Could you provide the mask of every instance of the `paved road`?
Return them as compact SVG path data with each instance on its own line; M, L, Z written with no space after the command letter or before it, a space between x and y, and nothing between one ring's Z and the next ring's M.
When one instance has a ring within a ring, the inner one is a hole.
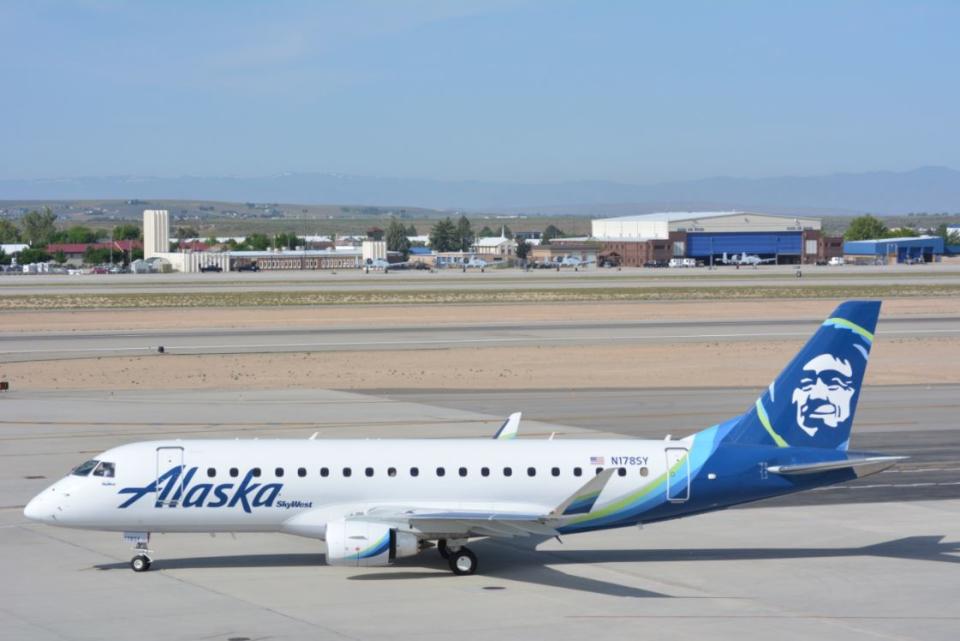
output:
M0 333L0 362L80 358L95 356L126 356L156 352L161 345L169 353L194 354L252 353L441 348L472 346L560 345L651 342L728 341L797 338L809 336L819 323L805 320L745 321L695 321L681 322L597 320L593 322L544 321L529 323L512 322L434 326L399 326L391 328L298 328L122 331L53 333ZM954 336L960 333L960 318L954 317L884 319L879 330L885 336L908 337Z
M577 272L572 271L534 270L527 272L517 269L489 270L484 273L473 271L444 270L434 273L419 271L372 272L366 275L359 270L332 272L279 272L203 274L99 275L66 276L56 275L0 275L0 295L214 292L262 291L267 292L300 291L429 290L463 289L478 290L573 288L698 287L739 286L792 286L914 284L960 284L960 264L933 264L924 266L844 267L803 267L801 279L795 278L795 268L788 266L767 266L737 270L732 267L689 269L647 269L633 268L620 271L592 268Z

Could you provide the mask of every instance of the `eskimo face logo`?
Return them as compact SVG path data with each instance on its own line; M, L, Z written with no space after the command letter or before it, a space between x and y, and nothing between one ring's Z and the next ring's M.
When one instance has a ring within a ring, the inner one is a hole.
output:
M792 401L796 406L796 419L798 427L812 438L821 427L836 428L850 417L851 402L856 390L853 386L853 370L850 361L830 354L821 354L808 361L803 368L799 385L793 392Z

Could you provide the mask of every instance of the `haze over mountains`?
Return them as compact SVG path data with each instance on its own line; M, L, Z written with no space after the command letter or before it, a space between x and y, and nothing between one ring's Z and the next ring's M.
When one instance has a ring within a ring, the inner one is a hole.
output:
M328 173L292 173L255 178L186 176L173 178L122 176L24 180L0 180L0 200L174 199L395 206L534 213L565 213L591 215L638 213L663 210L734 209L792 213L895 213L960 211L960 171L942 167L927 167L901 172L884 171L799 177L791 176L754 179L722 177L644 185L636 185L605 181L583 181L541 184L470 181L451 181L343 175Z

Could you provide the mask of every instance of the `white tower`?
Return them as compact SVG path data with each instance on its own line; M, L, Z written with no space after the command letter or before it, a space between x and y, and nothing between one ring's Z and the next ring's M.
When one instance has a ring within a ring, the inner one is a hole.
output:
M158 254L164 254L169 253L170 249L169 230L169 218L167 210L144 210L144 258L148 259Z

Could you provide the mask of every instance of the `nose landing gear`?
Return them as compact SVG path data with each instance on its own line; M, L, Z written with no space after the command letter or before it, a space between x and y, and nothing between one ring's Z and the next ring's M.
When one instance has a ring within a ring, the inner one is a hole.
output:
M135 553L130 562L131 569L135 572L144 572L150 569L152 562L151 552L148 548L150 534L147 532L123 532L123 541L135 543L133 549Z
M145 553L134 555L130 562L131 569L135 572L144 572L150 569L152 561L151 557Z

